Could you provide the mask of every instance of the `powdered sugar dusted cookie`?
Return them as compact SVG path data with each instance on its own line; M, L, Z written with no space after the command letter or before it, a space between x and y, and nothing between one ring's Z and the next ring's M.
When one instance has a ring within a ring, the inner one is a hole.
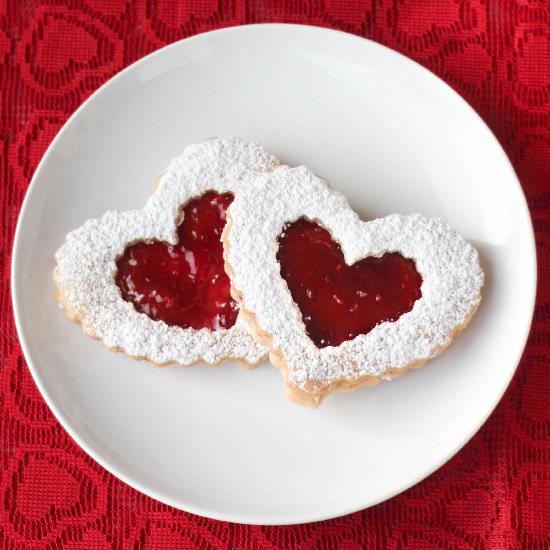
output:
M101 340L110 350L123 351L134 358L145 359L160 365L176 362L187 366L199 361L216 364L227 358L239 359L253 365L266 356L266 350L251 337L229 292L229 281L224 271L220 237L225 221L225 210L246 176L274 168L278 161L261 146L231 138L209 140L186 148L182 154L173 160L157 181L156 190L143 209L123 212L108 211L101 218L90 220L68 235L65 243L56 254L57 265L54 272L57 300L69 318L81 323L85 333Z
M420 215L393 215L367 222L362 222L344 197L304 167L292 168L283 166L255 178L241 191L228 209L228 220L223 233L226 270L230 276L233 295L257 338L268 346L271 361L283 371L288 398L315 407L333 390L354 388L361 384L373 384L399 375L409 368L419 366L443 351L466 325L479 305L483 276L476 250L441 219L427 219Z

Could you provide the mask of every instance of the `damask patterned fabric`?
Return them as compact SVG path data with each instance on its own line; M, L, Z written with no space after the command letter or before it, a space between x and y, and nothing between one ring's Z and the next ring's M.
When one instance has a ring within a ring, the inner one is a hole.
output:
M550 3L536 0L284 0L0 0L0 103L1 107L0 200L0 548L168 548L268 548L467 549L550 548L550 285L550 93ZM331 521L301 526L261 527L227 524L198 517L167 507L135 491L106 472L77 447L53 417L31 379L15 333L9 288L10 252L18 212L33 170L57 131L83 100L124 66L170 42L211 29L253 22L299 22L336 28L379 41L422 63L455 88L485 119L509 155L525 189L535 226L539 258L539 292L532 334L518 372L500 405L473 440L451 461L425 481L401 495L371 509Z

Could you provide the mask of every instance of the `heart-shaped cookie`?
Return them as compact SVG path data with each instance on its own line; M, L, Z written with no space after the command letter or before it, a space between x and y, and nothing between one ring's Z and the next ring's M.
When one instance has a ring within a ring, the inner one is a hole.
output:
M65 243L56 254L57 265L54 272L57 299L68 317L81 323L85 333L101 340L111 350L125 352L132 357L163 365L175 362L188 366L200 361L216 365L227 357L255 365L266 356L266 350L251 337L229 293L229 283L224 272L220 235L225 222L225 210L246 176L274 168L278 161L260 145L245 143L235 138L211 140L187 147L183 153L173 160L157 181L156 189L143 209L123 212L109 211L100 218L90 220L68 235Z
M228 209L228 219L223 235L226 270L230 276L232 293L256 337L269 348L270 360L283 371L288 398L310 406L318 406L331 390L352 389L363 383L370 384L399 375L409 368L420 366L445 349L468 322L478 306L483 279L477 251L441 219L427 219L419 215L394 215L367 222L362 222L344 197L304 167L293 168L282 166L270 172L256 176L243 188Z

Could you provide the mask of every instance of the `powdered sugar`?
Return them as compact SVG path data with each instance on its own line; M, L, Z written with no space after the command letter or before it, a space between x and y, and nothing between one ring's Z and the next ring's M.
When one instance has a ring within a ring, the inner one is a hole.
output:
M446 347L455 335L468 321L479 304L483 277L476 250L441 219L427 219L419 215L394 215L368 222L362 222L343 197L305 167L291 168L283 166L270 173L258 175L243 188L228 210L228 222L224 233L226 262L230 268L232 287L241 300L242 307L253 315L260 331L271 336L271 348L286 361L287 383L291 388L311 389L320 396L332 386L343 385L367 379L371 381L396 375L401 370L429 359ZM301 314L280 274L280 267L276 260L277 238L286 223L294 221L302 216L322 224L341 245L347 263L352 264L366 256L380 256L387 252L397 252L415 260L417 269L423 278L421 298L416 301L411 311L402 315L396 322L382 322L367 334L358 336L335 347L317 348L306 334Z
M176 362L186 366L201 361L215 364L226 358L242 359L250 363L256 363L265 356L266 350L251 337L240 315L232 328L213 331L206 329L185 329L150 319L147 315L137 312L131 303L124 301L114 280L117 259L128 245L138 241L165 241L171 243L177 242L177 225L181 207L190 200L211 190L221 193L238 191L244 176L270 169L279 162L260 145L245 143L235 138L224 139L212 139L202 143L188 146L183 153L172 161L159 180L157 189L142 210L120 212L108 211L100 218L87 221L78 229L68 234L65 243L56 254L57 266L54 273L60 303L70 317L81 322L85 331L90 335L99 338L111 349L123 351L134 357L145 358L160 364Z

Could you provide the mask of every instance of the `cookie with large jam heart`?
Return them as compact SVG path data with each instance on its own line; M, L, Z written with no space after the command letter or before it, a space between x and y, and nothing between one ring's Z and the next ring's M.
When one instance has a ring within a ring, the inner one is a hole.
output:
M261 174L237 196L229 207L223 236L226 270L230 277L232 294L256 337L268 347L271 362L282 369L288 398L310 406L318 406L329 393L337 389L349 389L397 376L412 367L417 367L444 350L466 325L478 307L483 278L477 251L442 219L427 219L420 215L393 215L364 223L350 207L345 198L304 167L293 168L282 166L269 173Z

